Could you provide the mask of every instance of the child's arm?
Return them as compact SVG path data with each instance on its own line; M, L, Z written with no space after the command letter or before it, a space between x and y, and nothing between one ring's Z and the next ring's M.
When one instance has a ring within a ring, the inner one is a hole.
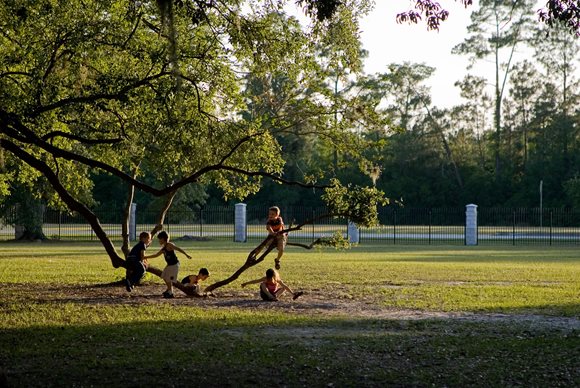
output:
M168 243L166 246L166 248L171 248L168 250L175 250L183 254L189 259L193 258L188 254L185 251L174 244L172 243Z
M294 294L294 293L282 280L278 280L278 285L281 285L279 286L292 294Z
M241 284L242 289L243 288L247 285L260 283L265 281L266 279L266 277L262 277L264 278L261 278L249 281Z
M148 256L145 255L145 250L141 251L141 261L148 259L153 258L160 256L163 252L163 248L156 253Z

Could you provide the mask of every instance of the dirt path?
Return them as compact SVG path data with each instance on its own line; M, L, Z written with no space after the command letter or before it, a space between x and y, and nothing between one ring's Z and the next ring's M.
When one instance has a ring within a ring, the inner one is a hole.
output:
M284 294L279 302L265 302L260 300L256 290L220 290L214 297L196 298L188 297L179 291L174 299L162 299L161 294L164 287L157 284L141 286L131 293L126 292L120 283L98 285L70 286L48 285L41 294L27 284L0 284L0 293L11 300L34 301L39 303L60 302L112 305L133 304L154 304L169 303L177 305L196 306L208 308L224 309L233 308L247 310L284 312L290 314L300 314L313 316L342 317L349 319L389 319L400 320L447 319L462 321L516 324L524 325L529 328L561 330L565 331L580 330L580 317L560 317L532 314L514 314L429 311L402 309L381 305L378 299L367 298L363 299L341 298L332 293L320 291L312 292L306 291L305 295L294 301Z

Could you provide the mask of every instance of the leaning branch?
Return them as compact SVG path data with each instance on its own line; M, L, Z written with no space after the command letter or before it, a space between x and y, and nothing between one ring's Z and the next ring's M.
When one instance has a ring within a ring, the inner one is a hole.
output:
M205 289L205 293L209 293L218 288L226 285L234 281L244 272L248 269L262 262L265 258L276 246L275 234L267 236L260 244L249 253L244 264L228 278L219 281L209 286ZM326 218L334 217L336 215L329 214L325 214L320 216L312 218L296 226L291 227L278 232L277 234L283 234L290 233L294 231L300 230L305 226ZM289 243L288 245L298 246L307 249L311 249L316 245L320 243L322 239L318 239L309 245L294 243Z

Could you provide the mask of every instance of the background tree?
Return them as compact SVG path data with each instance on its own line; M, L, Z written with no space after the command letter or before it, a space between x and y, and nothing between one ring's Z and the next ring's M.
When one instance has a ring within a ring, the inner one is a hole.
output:
M468 28L468 37L451 51L456 54L471 55L471 63L490 57L494 64L495 74L493 83L495 92L494 101L495 161L495 169L496 179L499 179L501 160L500 150L501 146L501 109L508 78L513 65L512 60L517 46L526 39L527 31L531 23L532 8L534 2L530 0L511 1L497 0L482 0L479 8L471 14L472 23Z

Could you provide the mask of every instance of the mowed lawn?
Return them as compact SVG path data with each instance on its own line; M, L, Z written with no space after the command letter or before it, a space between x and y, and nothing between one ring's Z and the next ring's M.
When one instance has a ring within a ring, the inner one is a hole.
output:
M144 285L129 295L119 283L124 271L113 268L102 247L93 243L0 243L0 386L216 386L360 387L369 386L580 386L580 247L470 247L360 246L344 251L289 248L282 262L281 276L292 288L306 291L304 296L293 302L287 296L277 303L259 302L255 287L242 289L239 283L261 276L273 263L273 255L241 276L236 282L215 291L215 297L204 299L178 297L169 301L159 297L164 288L161 280L149 274ZM254 244L175 241L193 256L193 260L182 259L181 275L195 273L202 265L212 272L207 284L227 277L242 265ZM151 259L152 265L163 268L163 258ZM159 249L155 241L149 251Z

